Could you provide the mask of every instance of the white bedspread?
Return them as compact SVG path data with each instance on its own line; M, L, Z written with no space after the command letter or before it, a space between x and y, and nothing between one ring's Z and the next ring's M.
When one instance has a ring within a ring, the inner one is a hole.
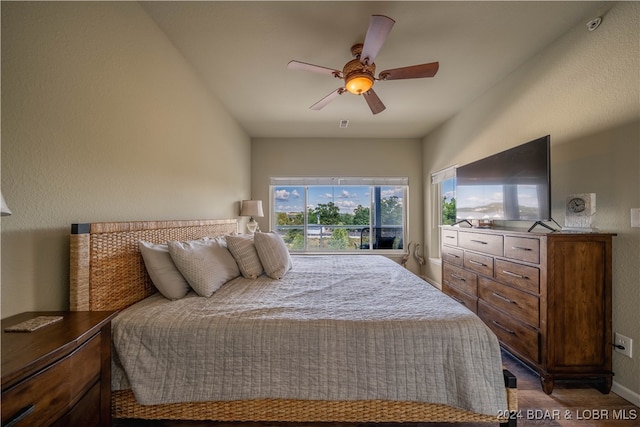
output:
M507 407L498 341L493 333L471 312L396 263L384 257L363 255L341 256L294 256L294 267L283 280L273 280L263 275L256 280L237 278L227 283L209 299L190 294L182 300L170 301L158 294L150 297L123 311L112 322L114 351L113 390L131 388L140 404L269 398L324 400L355 400L378 399L440 403L494 416Z

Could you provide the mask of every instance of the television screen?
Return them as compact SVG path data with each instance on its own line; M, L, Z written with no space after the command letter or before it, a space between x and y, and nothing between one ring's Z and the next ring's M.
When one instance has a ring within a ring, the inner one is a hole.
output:
M550 137L546 136L457 168L456 173L456 213L457 221L468 220L525 220L542 221L551 219L550 202Z

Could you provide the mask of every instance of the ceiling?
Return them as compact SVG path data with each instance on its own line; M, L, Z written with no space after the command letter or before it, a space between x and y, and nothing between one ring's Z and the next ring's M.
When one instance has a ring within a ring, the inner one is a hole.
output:
M422 138L566 32L583 23L587 37L587 22L603 13L611 4L590 1L508 2L411 1L407 2L261 1L207 1L199 2L163 1L159 2L141 2L142 6L210 89L251 137ZM432 78L375 82L374 89L387 108L374 116L362 97L345 93L320 111L309 110L311 105L343 85L342 81L327 75L287 69L287 63L292 59L339 70L351 59L350 46L363 41L372 14L388 15L396 22L375 61L378 70L439 61L439 72ZM347 129L339 127L339 120L350 120Z

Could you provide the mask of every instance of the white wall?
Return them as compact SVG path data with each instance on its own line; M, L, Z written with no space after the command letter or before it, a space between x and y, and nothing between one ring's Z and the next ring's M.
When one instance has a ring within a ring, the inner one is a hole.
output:
M425 180L431 173L451 165L467 163L546 134L551 134L552 182L552 213L555 220L563 225L565 197L569 194L596 192L596 224L600 229L616 233L613 244L613 329L640 343L640 263L640 229L630 228L630 208L640 207L640 57L640 3L636 2L611 3L612 9L603 14L603 23L596 31L590 32L581 24L551 45L424 139L423 161ZM640 356L629 359L613 353L614 390L640 405ZM425 240L429 245L429 253L435 253L437 224L425 224ZM431 188L425 186L425 213L433 210ZM434 264L428 269L428 276L434 281L440 282L439 266Z
M257 138L252 141L252 193L253 199L262 199L266 216L270 208L269 199L269 178L274 177L298 177L303 176L318 177L409 177L409 207L408 214L409 242L413 241L422 245L423 225L422 196L422 142L418 139L355 139L283 138ZM419 264L412 258L407 265L414 273L420 274ZM266 230L269 225L269 217L259 219L261 229Z
M33 310L62 310L68 308L69 231L71 223L124 220L228 218L238 216L238 201L250 195L250 139L209 92L183 58L136 2L2 2L2 192L14 215L2 218L2 317Z

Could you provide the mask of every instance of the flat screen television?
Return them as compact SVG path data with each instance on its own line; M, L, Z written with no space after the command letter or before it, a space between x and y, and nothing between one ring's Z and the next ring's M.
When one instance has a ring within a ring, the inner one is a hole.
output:
M520 220L525 221L542 221L551 220L550 181L550 137L548 135L463 166L456 168L456 213L457 221L466 221L478 220L482 222L499 220L504 221Z

